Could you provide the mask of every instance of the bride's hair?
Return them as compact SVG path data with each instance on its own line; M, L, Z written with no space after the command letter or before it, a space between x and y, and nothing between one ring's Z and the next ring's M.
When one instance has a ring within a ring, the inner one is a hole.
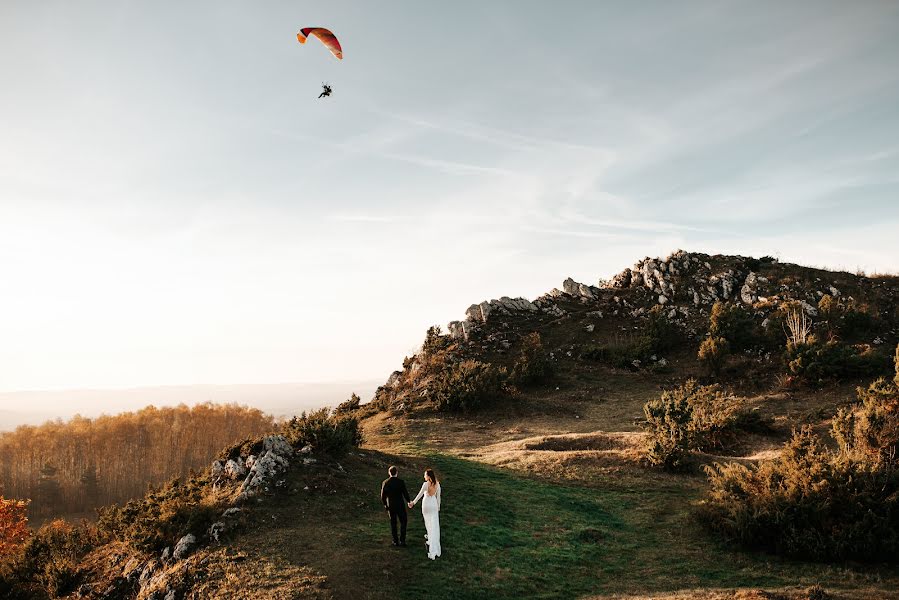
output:
M434 470L429 468L430 469L426 469L425 473L428 479L435 485L439 482L438 481L435 473Z

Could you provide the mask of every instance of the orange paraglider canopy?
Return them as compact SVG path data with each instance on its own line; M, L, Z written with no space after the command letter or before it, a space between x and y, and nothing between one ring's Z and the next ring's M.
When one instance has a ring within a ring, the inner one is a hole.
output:
M318 27L302 28L297 34L297 38L300 43L304 44L309 36L313 35L319 39L332 53L336 58L342 60L343 55L341 46L336 36L329 29Z

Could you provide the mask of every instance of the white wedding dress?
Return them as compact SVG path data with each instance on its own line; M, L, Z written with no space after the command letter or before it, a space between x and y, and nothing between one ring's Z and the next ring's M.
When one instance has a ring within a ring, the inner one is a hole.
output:
M412 503L417 503L419 499L423 499L422 506L422 513L427 532L428 558L433 560L441 556L440 533L439 515L441 500L441 488L438 482L435 493L433 496L428 493L428 482L424 482L419 492Z

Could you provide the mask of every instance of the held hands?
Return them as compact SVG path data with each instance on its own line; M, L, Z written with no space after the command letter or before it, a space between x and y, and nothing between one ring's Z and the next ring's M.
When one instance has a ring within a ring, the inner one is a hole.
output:
M415 503L410 501L410 502L407 503L407 507L410 509L414 507Z

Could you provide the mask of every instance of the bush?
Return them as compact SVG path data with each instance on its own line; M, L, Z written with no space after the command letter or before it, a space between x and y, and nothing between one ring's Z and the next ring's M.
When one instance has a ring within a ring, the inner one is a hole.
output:
M450 345L451 339L447 336L443 335L441 328L435 325L430 327L427 331L425 339L422 345L422 354L427 355L435 355L446 349Z
M830 295L825 295L818 301L818 308L821 316L827 320L832 334L855 339L870 334L878 328L878 319L871 314L868 307L859 305L852 299L835 298Z
M356 393L352 393L350 398L337 406L334 411L336 415L352 413L356 411L360 408L361 399Z
M20 500L8 500L0 496L0 557L10 554L24 544L29 535L27 510L28 502Z
M718 386L702 386L692 379L677 388L664 391L659 399L645 403L646 428L650 438L646 456L650 463L671 470L680 467L686 454L692 451L712 450L722 448L730 439L739 414L739 405L735 398L722 392Z
M538 332L533 332L524 338L522 349L512 368L510 380L517 385L531 385L543 382L551 378L554 373L553 365L546 354L542 345L541 337Z
M13 567L19 582L36 584L54 598L66 595L73 591L77 578L78 565L81 558L101 543L102 539L97 529L89 524L75 526L60 520L55 520L39 528L28 541L15 561Z
M677 326L668 319L662 306L656 305L647 314L647 319L638 335L617 336L604 344L589 347L580 354L580 359L600 361L617 368L634 369L638 368L640 364L649 360L652 356L669 350L677 345L681 338L681 332Z
M729 345L726 339L722 337L710 337L704 339L699 348L698 355L699 361L705 365L711 375L715 376L719 375L724 365L729 354Z
M899 471L828 451L809 427L795 433L778 459L749 467L733 463L706 467L711 488L701 510L704 523L732 540L745 546L798 557L820 560L845 560L896 561L899 556Z
M844 454L880 464L896 464L899 447L899 388L894 382L881 378L866 387L857 389L859 404L854 410L841 409L834 418L832 426L832 434Z
M895 371L894 382L897 387L899 387L899 345L897 345L896 351L894 357L894 365Z
M681 336L678 327L668 319L662 306L657 304L649 311L647 320L643 326L638 348L641 360L645 360L651 355L667 351L673 348L678 342Z
M332 415L326 407L312 412L308 414L304 412L300 417L293 417L287 424L284 430L284 435L293 446L299 448L309 445L317 452L337 457L343 456L351 449L360 445L362 441L362 436L358 421L355 417L337 413Z
M751 314L738 304L725 303L718 301L713 305L710 316L709 338L722 338L726 340L730 348L736 351L742 351L758 345L760 338L756 324Z
M817 340L812 336L806 344L788 344L786 354L789 372L804 382L813 385L822 385L829 380L839 380L878 375L887 372L890 362L889 357L866 346L850 346L834 340L823 343Z
M489 364L474 360L466 360L455 364L446 366L436 377L431 390L437 409L444 411L467 411L479 408L493 401L501 392L506 373L504 369L498 369Z
M207 499L208 478L192 478L185 483L176 478L160 489L150 492L143 498L130 501L122 506L115 505L99 509L98 527L103 533L127 542L139 550L157 552L168 546L172 546L180 538L188 534L194 534L198 539L204 536L221 511L220 507Z

